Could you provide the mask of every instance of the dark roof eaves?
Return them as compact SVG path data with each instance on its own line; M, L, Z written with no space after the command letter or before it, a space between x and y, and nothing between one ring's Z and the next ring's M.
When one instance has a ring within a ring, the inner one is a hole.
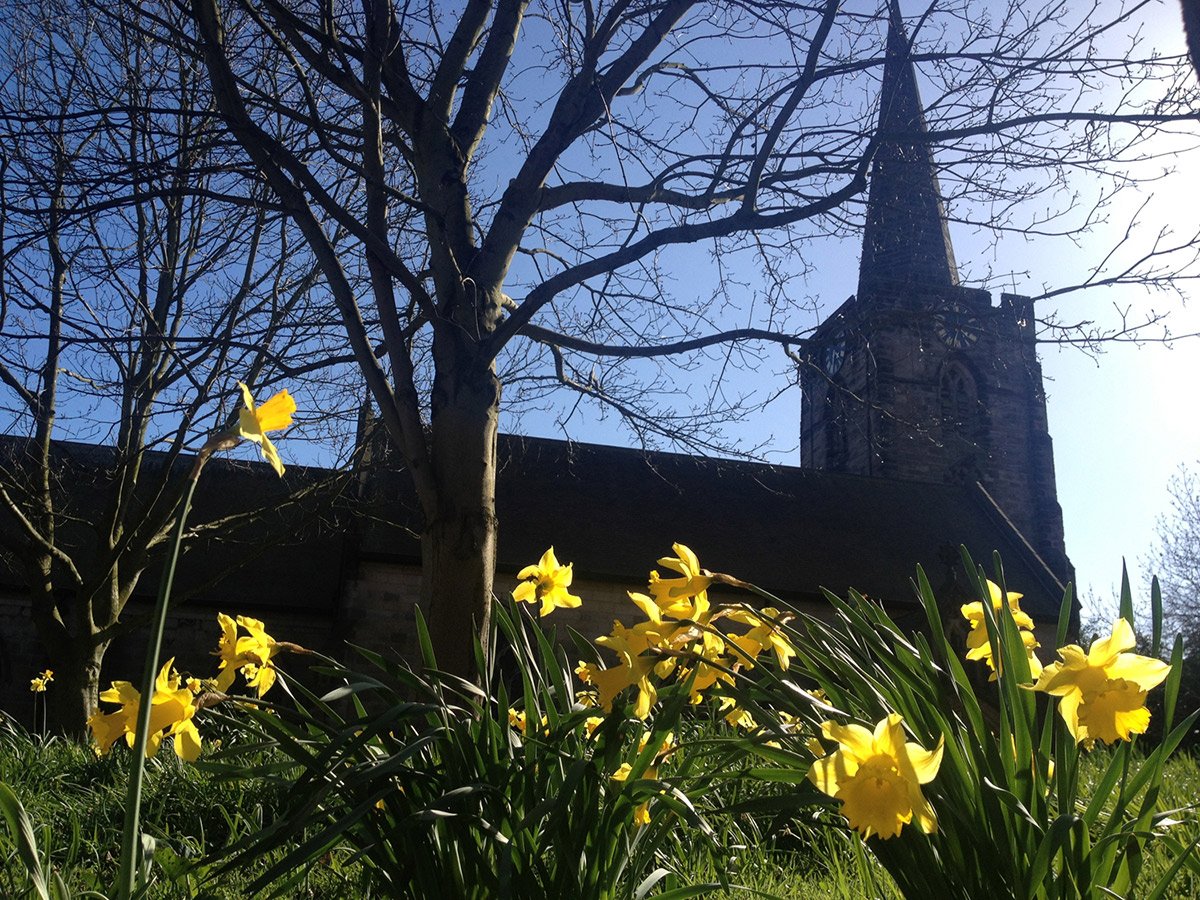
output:
M982 484L976 481L972 492L974 500L1005 536L1009 542L1011 550L1025 558L1025 562L1033 576L1038 579L1041 590L1038 596L1030 596L1024 607L1031 617L1047 622L1057 622L1060 611L1058 607L1050 608L1049 603L1042 609L1041 595L1047 598L1061 597L1066 589L1063 584ZM980 560L974 560L980 565Z

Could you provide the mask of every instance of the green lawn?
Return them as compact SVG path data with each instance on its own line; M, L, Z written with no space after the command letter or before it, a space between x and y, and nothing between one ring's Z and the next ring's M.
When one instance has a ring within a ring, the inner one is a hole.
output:
M9 727L0 731L0 780L8 784L28 810L38 845L72 891L104 890L114 875L119 844L127 753L119 752L98 760L90 748L59 740L42 741ZM151 761L143 821L159 842L158 858L166 870L182 870L184 861L202 859L261 829L281 804L282 797L256 782L217 782L200 767L180 763L169 751ZM888 879L852 835L827 826L813 826L798 818L785 833L730 852L725 871L732 884L784 898L889 898L897 896ZM1171 828L1179 844L1185 846L1200 836L1193 806L1200 797L1200 764L1186 753L1171 762L1163 785L1162 809L1183 823ZM334 852L288 889L285 896L305 898L371 897L353 864ZM150 896L166 898L188 897L243 898L256 872L241 870L204 884L199 877L170 879L164 870ZM22 897L23 869L8 845L0 862L0 897ZM692 883L710 883L719 880L712 863L683 860L670 861ZM1200 878L1185 868L1179 873L1168 896L1180 898L1200 897ZM1170 864L1165 846L1144 862L1150 872L1162 872ZM713 889L706 897L749 896L744 891ZM1092 766L1099 771L1102 751L1094 752Z

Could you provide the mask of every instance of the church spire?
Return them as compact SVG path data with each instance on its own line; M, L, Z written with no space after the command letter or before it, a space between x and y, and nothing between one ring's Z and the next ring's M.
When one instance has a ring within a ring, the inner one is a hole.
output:
M877 133L880 140L871 171L867 214L859 281L860 296L868 285L883 282L919 283L934 286L957 285L958 274L929 144L922 139L926 126L907 37L896 0L888 0L890 13Z

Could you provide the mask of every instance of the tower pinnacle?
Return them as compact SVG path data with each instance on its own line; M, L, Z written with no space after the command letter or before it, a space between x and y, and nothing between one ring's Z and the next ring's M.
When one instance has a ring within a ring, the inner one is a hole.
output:
M896 1L889 3L890 13L877 133L879 144L872 166L859 279L860 293L869 285L883 283L918 283L934 286L957 285L958 273L928 142L923 138L927 131L908 40Z

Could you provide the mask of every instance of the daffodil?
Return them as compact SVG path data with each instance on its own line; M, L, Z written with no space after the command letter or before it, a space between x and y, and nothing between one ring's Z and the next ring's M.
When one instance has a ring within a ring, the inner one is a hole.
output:
M684 544L676 543L671 545L677 556L658 559L658 564L678 574L682 577L664 579L656 569L650 573L649 592L664 613L676 619L699 619L708 607L706 591L712 582L712 578L707 571L701 568L694 552Z
M1060 697L1059 711L1076 742L1089 744L1095 740L1112 743L1118 740L1131 740L1133 734L1145 733L1150 720L1150 713L1145 704L1147 692L1163 682L1171 668L1163 661L1127 652L1135 646L1136 640L1131 625L1123 617L1114 623L1110 636L1094 642L1086 655L1079 645L1067 645L1058 651L1060 660L1045 667L1033 689Z
M522 582L512 593L513 599L519 602L541 602L540 616L545 616L557 608L574 608L580 606L582 601L580 597L569 593L567 589L571 585L573 578L573 564L560 565L551 546L543 555L538 564L525 567L518 574L518 579Z
M658 768L661 763L675 748L674 732L667 732L659 746L656 750L654 759L644 772L641 779L654 780L658 778ZM639 827L650 824L649 806L651 801L647 799L634 808L633 823ZM633 769L632 764L624 761L610 777L612 780L624 783L628 781ZM638 745L638 754L642 753L645 749L653 735L651 731L644 731Z
M645 800L634 808L633 823L639 827L648 825L651 819L649 811L649 800ZM610 777L613 780L623 783L627 781L632 771L632 765L624 761ZM644 777L652 779L657 777L656 767L650 767Z
M987 584L993 610L998 616L1006 603L1018 629L1029 664L1032 678L1037 678L1043 669L1041 663L1034 651L1039 645L1033 632L1034 623L1030 616L1019 608L1019 601L1024 594L1013 592L1003 592L999 586L988 579ZM991 680L995 680L996 663L994 659L986 625L983 605L981 600L962 605L961 612L972 626L966 640L968 660L984 660L992 671Z
M635 716L640 719L646 719L657 698L657 691L650 679L655 663L653 658L639 655L623 637L611 635L597 641L617 653L620 662L615 666L604 668L592 663L581 663L576 669L576 674L585 682L596 688L600 705L606 711L611 711L614 698L627 687L637 686L638 694L634 710Z
M279 476L283 475L285 470L277 450L267 436L268 432L281 430L290 426L297 408L294 401L286 389L275 394L256 408L250 389L243 383L237 382L243 394L244 406L239 412L238 436L259 445L263 458L273 467Z
M692 679L688 700L693 704L699 704L703 699L703 692L719 682L733 687L735 680L731 668L732 660L724 656L726 646L724 640L719 634L706 630L691 648L695 664L681 669L679 679L686 679L695 669L695 675Z
M823 736L839 744L838 750L816 760L808 772L809 780L822 792L841 801L841 810L851 825L865 837L875 834L884 839L899 835L902 826L916 820L917 826L926 833L936 832L936 815L919 787L936 777L943 753L943 740L930 752L915 743L906 743L901 715L891 714L877 724L873 732L857 724L841 725L829 720L821 725Z
M220 691L228 691L240 669L248 685L261 697L272 687L276 679L276 673L272 660L280 652L280 645L266 632L264 622L250 617L239 616L235 619L223 613L218 613L218 622L222 630L216 655L221 658L215 687ZM239 637L238 631L239 627L248 633Z
M42 693L46 691L48 684L54 680L54 674L52 669L47 669L30 680L30 691L37 693Z
M773 651L780 668L785 671L796 652L790 641L778 625L785 618L780 611L772 607L766 607L759 612L746 608L731 611L726 617L732 620L752 627L743 635L727 635L730 642L736 646L744 657L743 662L748 662L752 665L762 651L769 649Z
M237 626L234 618L218 611L217 618L222 631L215 654L219 657L220 662L216 682L216 689L223 692L229 689L236 677L237 671L243 663L238 659L237 650Z
M674 732L668 731L664 736L655 752L656 756L656 762L659 762L672 752L676 745ZM653 735L652 731L644 730L638 744L638 754L642 753L648 745Z
M728 696L720 698L719 711L724 714L723 718L731 726L748 731L753 731L758 727L757 723L748 711L738 706L735 698Z
M194 761L200 756L201 740L193 719L197 710L192 693L172 669L174 662L173 658L165 663L157 676L152 697L146 757L155 757L164 737L174 737L174 751L185 761ZM110 713L97 712L87 720L101 755L106 755L117 740L123 738L130 747L134 745L141 698L139 691L128 682L115 681L110 688L99 695L100 702L120 704L120 709Z

